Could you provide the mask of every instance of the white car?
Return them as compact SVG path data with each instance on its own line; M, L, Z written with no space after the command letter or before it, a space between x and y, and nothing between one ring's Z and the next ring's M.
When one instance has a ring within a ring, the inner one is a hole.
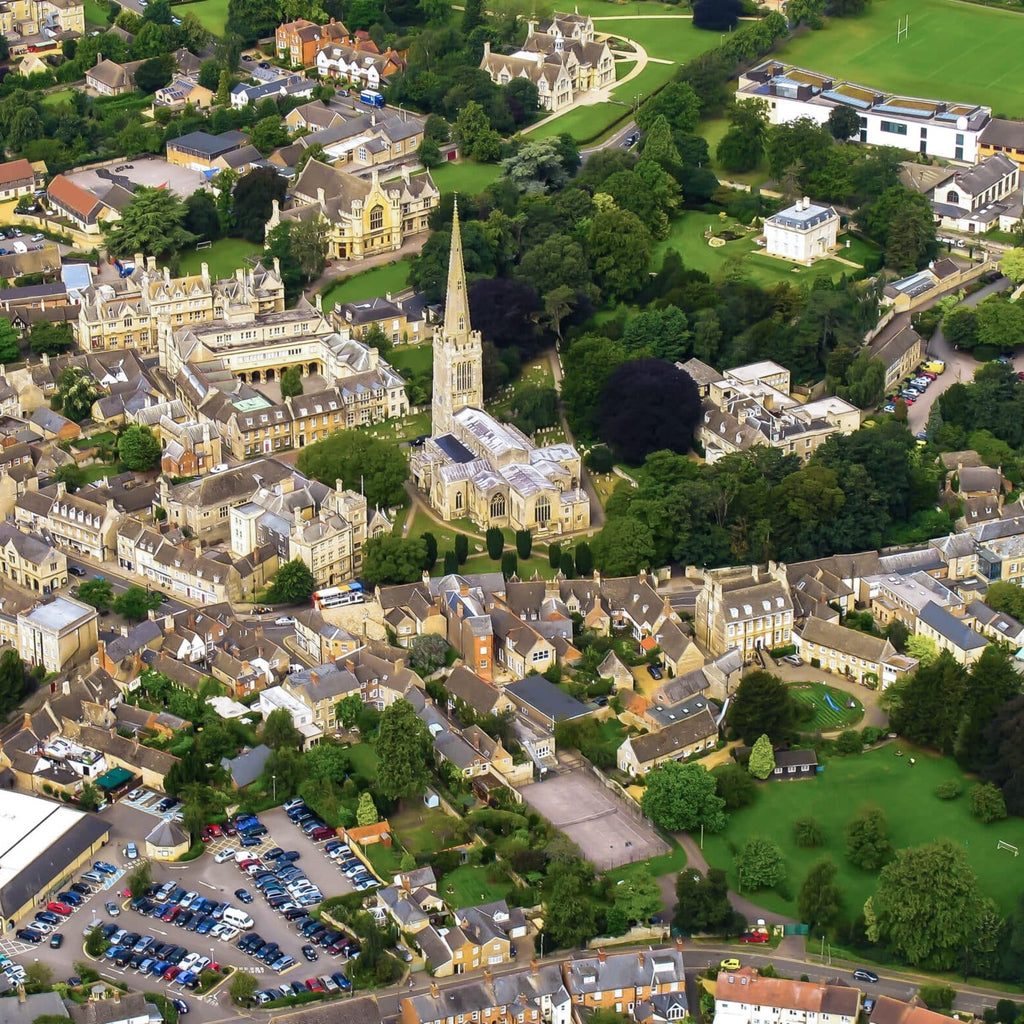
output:
M232 942L239 934L239 930L231 925L226 925L220 934L220 938L227 942Z
M228 848L217 853L214 858L215 862L219 864L231 859L235 856L236 852L235 848Z
M140 789L133 789L127 794L126 799L132 801L139 799L143 794L144 790Z
M287 626L295 624L295 620L293 617L281 616L275 619L275 625L280 626Z
M138 859L138 850L137 845L133 842L129 842L125 849L125 855L128 860L133 861Z

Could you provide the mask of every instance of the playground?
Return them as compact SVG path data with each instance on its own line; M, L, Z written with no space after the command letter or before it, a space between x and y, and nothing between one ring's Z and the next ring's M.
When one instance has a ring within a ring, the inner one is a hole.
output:
M793 697L802 704L811 707L814 712L814 717L808 721L801 722L801 727L804 731L817 732L831 732L849 727L857 723L863 718L864 710L861 702L844 691L820 682L797 683L790 687Z
M733 813L724 833L705 837L703 850L710 864L728 870L732 887L737 886L732 855L752 836L770 836L778 842L786 858L788 899L773 890L758 891L755 902L769 910L797 917L796 897L809 868L827 854L839 868L838 884L844 895L844 912L854 915L876 888L877 874L854 868L846 858L843 829L865 807L880 807L885 813L891 843L898 849L946 838L964 850L984 893L994 899L1004 914L1012 911L1021 888L1024 863L1011 849L999 849L999 842L1024 849L1024 820L1013 818L986 825L971 816L968 794L975 780L965 777L952 759L906 744L887 744L860 755L828 758L824 771L805 781L764 783L753 805ZM793 837L793 822L805 815L816 817L826 833L826 843L814 849L798 848ZM943 801L935 795L936 786L951 779L959 782L964 792L955 800Z

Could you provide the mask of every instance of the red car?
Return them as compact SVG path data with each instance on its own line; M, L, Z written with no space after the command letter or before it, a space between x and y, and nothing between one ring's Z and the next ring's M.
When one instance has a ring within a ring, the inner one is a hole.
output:
M222 835L222 831L219 825L212 824L205 827L202 832L201 838L204 843L208 842L214 838L220 837Z
M176 966L172 966L167 968L163 975L163 980L173 981L181 972L181 968Z
M770 941L770 935L766 932L749 932L741 934L740 941L746 943L766 943Z
M311 992L315 992L320 993L324 992L324 988L321 982L316 978L310 978L305 983L307 989Z
M65 917L72 915L73 909L70 905L60 902L51 902L47 904L47 910Z

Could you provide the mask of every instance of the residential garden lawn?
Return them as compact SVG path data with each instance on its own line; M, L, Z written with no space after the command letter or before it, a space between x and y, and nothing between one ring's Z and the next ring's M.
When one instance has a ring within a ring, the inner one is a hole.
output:
M361 742L346 748L346 753L352 765L353 772L366 780L372 780L376 779L378 760L375 749L369 742Z
M109 477L117 475L121 470L120 465L116 462L113 464L95 464L82 468L82 484L84 485L93 483L105 477Z
M207 249L192 249L180 252L180 271L183 275L200 273L202 263L208 263L211 276L215 279L221 279L232 277L238 268L248 266L245 258L263 251L263 246L238 238L223 238L216 241Z
M468 160L453 162L446 162L432 169L431 176L441 193L449 193L454 192L472 196L480 194L494 181L499 177L502 168L496 163L478 163Z
M949 0L908 0L898 8L901 16L909 15L910 34L897 45L894 9L887 4L872 4L861 17L830 20L823 31L804 33L772 55L833 77L844 77L877 90L888 90L922 98L990 105L997 116L1024 117L1024 80L1020 75L1020 55L1024 50L1024 18L1019 13ZM985 74L978 75L978 67L985 67Z
M376 843L364 847L364 852L378 876L386 881L391 879L400 869L401 854L396 846L388 847L381 843Z
M859 722L863 716L863 705L849 694L822 682L807 682L790 685L791 694L802 704L807 705L814 709L814 718L800 723L800 729L812 732L827 732L842 729ZM840 710L835 710L825 699L827 693ZM851 700L856 704L853 708L847 707Z
M73 90L69 89L62 89L45 94L42 99L42 104L48 106L55 106L70 100L73 94Z
M93 0L84 0L84 12L85 20L88 25L93 25L99 27L106 27L108 24L107 7Z
M963 849L978 877L980 889L995 900L1004 914L1012 910L1020 890L1020 862L1008 851L997 851L998 840L1024 847L1024 820L1014 818L984 826L970 814L968 792L975 781L963 775L954 761L897 740L862 755L830 758L816 778L800 781L763 783L754 805L732 814L725 832L704 838L704 854L710 864L728 870L731 887L738 888L732 855L752 836L770 836L778 842L786 857L788 899L769 889L743 894L770 911L797 917L796 898L809 868L824 856L830 856L839 869L838 883L844 894L844 914L854 918L877 885L877 874L854 868L845 857L844 827L865 806L875 806L885 811L891 842L898 849L946 838ZM808 813L818 819L828 836L824 847L800 850L793 841L793 822ZM954 801L940 801L933 792L939 783L954 779L961 782L965 792Z
M71 446L81 450L97 446L113 445L117 441L117 436L113 431L105 430L86 436L78 438L71 442Z
M453 908L469 907L488 902L504 899L514 886L510 881L496 878L493 865L463 865L443 876L438 886L438 894Z
M415 854L424 854L436 851L443 836L454 834L453 826L458 829L459 821L438 808L428 808L419 800L404 800L400 811L390 816L388 820L401 847Z
M409 265L408 261L401 259L390 263L345 276L322 291L322 304L325 312L332 310L336 302L360 301L384 295L388 292L397 292L406 288L408 283Z
M202 25L213 34L219 36L223 36L228 16L228 0L199 0L194 3L189 3L185 9L186 13L194 13Z
M810 286L814 279L825 276L836 280L841 275L854 273L857 268L848 266L833 259L821 260L808 267L788 263L759 251L754 240L758 233L729 218L723 221L717 215L688 210L672 222L668 237L655 246L652 265L658 268L665 252L670 249L678 250L686 267L707 272L712 279L721 274L732 257L738 257L743 261L744 276L763 287L770 287L783 281ZM703 236L709 226L716 234L722 230L747 233L743 238L727 242L723 247L711 248ZM840 250L839 255L859 265L857 257L867 251L867 245L852 239L850 251Z
M433 345L428 343L396 345L389 354L388 360L398 372L407 377L411 374L426 372L432 370L433 352Z

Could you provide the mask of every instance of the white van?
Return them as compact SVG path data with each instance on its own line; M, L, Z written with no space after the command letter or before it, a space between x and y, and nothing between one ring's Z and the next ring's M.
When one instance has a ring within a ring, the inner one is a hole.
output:
M14 252L20 254L24 254L28 252L28 248L26 243L19 240L13 243L13 248Z
M222 918L224 922L233 927L242 930L252 929L254 923L253 919L243 911L234 907L229 907L225 910Z

